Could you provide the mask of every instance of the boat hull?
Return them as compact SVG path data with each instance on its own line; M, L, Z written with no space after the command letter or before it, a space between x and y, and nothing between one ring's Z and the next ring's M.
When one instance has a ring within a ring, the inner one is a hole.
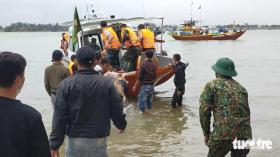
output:
M164 83L170 79L174 74L174 71L172 67L170 66L167 66L163 67L158 67L157 70L157 76L156 80L154 84L156 86L158 86ZM140 90L140 87L137 88L135 92L132 89L135 84L138 77L138 72L136 71L132 71L134 72L126 73L125 78L128 82L128 91L127 95L131 97L137 97Z
M236 40L246 32L246 30L243 30L241 31L228 34L224 34L214 35L215 34L209 35L194 35L188 36L174 35L170 35L176 40L184 40L189 41L187 40L193 41L210 40Z
M154 84L156 86L158 86L164 83L170 79L174 74L174 71L172 67L173 66L167 65L172 62L172 58L170 58L166 56L157 56L160 65L157 68L157 73L156 71L157 77ZM135 84L137 79L138 79L139 71L133 71L124 74L124 78L128 81L128 91L126 95L130 97L137 97L140 90L140 87L137 88L136 91L133 91L132 89ZM65 57L63 59L63 64L67 67L68 67L70 59L69 57ZM68 52L71 54L68 56L70 56L75 53L73 52ZM139 69L141 65L137 65L137 69ZM140 58L139 56L138 63L139 64L140 62Z

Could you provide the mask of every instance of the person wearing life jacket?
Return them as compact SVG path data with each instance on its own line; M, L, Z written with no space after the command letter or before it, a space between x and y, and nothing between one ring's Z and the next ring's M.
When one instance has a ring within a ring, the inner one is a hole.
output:
M121 30L121 35L122 43L122 47L124 47L128 50L127 51L124 55L124 59L128 62L129 62L128 66L126 71L128 72L135 71L137 67L137 60L140 54L140 43L137 36L135 32L132 28L126 26L128 25L125 24L123 24L120 26Z
M60 48L63 50L65 56L68 56L68 50L67 52L68 46L69 34L67 33L62 33L62 37L61 44Z
M71 76L73 76L73 75L78 69L77 70L77 65L76 54L74 54L71 56L71 60L68 67L69 71Z
M102 29L102 36L103 44L105 45L105 49L107 53L109 58L111 61L113 68L118 69L120 69L119 53L121 45L118 37L116 33L113 29L112 27L107 26L107 22L106 21L102 21L100 24L100 25Z
M138 27L138 37L140 41L140 44L142 48L142 52L141 63L143 59L146 51L150 50L154 51L154 54L152 59L153 63L155 63L158 67L159 65L159 61L155 54L156 50L155 47L155 43L156 41L154 33L149 29L145 28L145 26L144 24L140 24Z

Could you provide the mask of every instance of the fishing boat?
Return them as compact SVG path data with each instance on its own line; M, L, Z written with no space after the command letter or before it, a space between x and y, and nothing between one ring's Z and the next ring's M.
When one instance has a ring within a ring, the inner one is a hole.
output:
M191 2L190 10L191 10L190 16L191 14L191 18L189 21L185 21L182 25L183 27L181 30L172 32L170 35L176 40L192 41L211 40L236 40L243 35L246 31L247 30L241 30L237 31L235 28L235 21L234 23L232 32L230 32L223 27L219 26L218 25L218 30L214 32L210 32L208 26L202 27L201 24L201 8L202 10L201 4L198 8L199 11L200 9L200 20L196 21L197 20L193 20L193 13L192 15L193 9L193 4L194 4L193 0ZM198 28L195 24L199 22L200 22L200 26Z
M241 30L237 32L226 33L216 34L205 34L199 35L201 34L197 35L186 35L172 34L171 36L176 40L196 41L205 40L236 40L243 35L246 31L247 30Z
M163 18L158 18L154 17L148 18L141 17L129 18L122 18L116 19L115 16L110 16L110 18L100 17L99 18L95 15L96 16L88 16L91 17L96 17L93 19L88 19L82 20L80 24L82 29L77 34L78 40L77 45L74 49L70 46L68 51L69 55L63 58L64 64L69 65L71 55L76 53L77 49L83 46L87 45L88 41L94 38L96 39L96 44L100 47L102 52L104 50L104 46L102 42L102 31L99 25L101 21L106 21L109 25L113 26L117 25L121 23L128 23L130 22L135 23L139 22L144 23L144 21L161 20L161 30L163 30ZM172 62L172 58L167 56L167 52L163 50L162 42L159 43L159 44L159 47L157 43L157 49L156 56L159 61L159 65L157 69L157 77L154 85L156 86L160 85L164 83L171 78L174 74L173 68L168 64ZM139 72L137 71L128 72L124 73L124 77L128 82L128 90L127 95L132 97L136 97L141 89L137 89L135 93L132 89L138 77ZM62 24L70 27L69 30L70 37L68 43L72 46L73 26L77 21L73 21ZM126 50L121 50L120 54L124 54ZM120 55L120 61L122 61L122 55ZM140 66L138 63L137 69L139 70ZM162 41L162 33L160 37ZM140 55L138 59L140 62ZM116 30L117 33L120 30ZM115 28L117 27L112 27Z
M194 21L189 21L191 22L186 22L183 24L183 29L180 31L175 31L171 33L171 36L176 40L194 41L207 40L236 40L243 35L246 31L247 30L238 30L240 31L235 30L232 32L230 32L223 28L219 28L219 30L218 31L213 33L209 33L209 30L207 28L205 29L201 27L196 27Z

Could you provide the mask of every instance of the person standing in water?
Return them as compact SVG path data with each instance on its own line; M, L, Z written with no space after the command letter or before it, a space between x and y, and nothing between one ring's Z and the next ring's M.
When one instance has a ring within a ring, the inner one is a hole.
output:
M246 141L252 138L252 134L250 120L250 110L248 100L248 94L246 89L242 85L231 77L237 76L237 71L236 73L234 62L227 58L221 58L211 67L216 74L216 79L207 83L205 86L203 91L200 96L200 106L199 111L201 127L203 131L205 143L209 147L208 157L223 157L231 151L231 157L246 157L249 152L249 149L234 149L233 142L235 140L242 140ZM214 125L212 131L210 130L211 118L212 114L214 118Z
M145 60L143 64L141 66L140 73L136 82L133 88L133 91L136 92L137 88L138 88L140 87L140 91L138 97L138 104L139 108L143 113L147 113L148 112L152 109L152 105L154 89L154 83L155 83L157 67L156 66L152 61L152 60L154 53L152 50L149 50L145 52Z
M175 73L174 80L175 87L176 87L174 92L173 97L171 104L172 108L182 107L182 102L183 96L185 92L185 85L186 81L185 76L185 70L189 63L185 64L181 62L181 58L180 54L174 54L173 57L173 68Z

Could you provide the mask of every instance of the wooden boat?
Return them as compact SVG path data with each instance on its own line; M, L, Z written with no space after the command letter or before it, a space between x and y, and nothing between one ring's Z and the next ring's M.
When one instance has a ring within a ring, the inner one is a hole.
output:
M246 30L240 30L242 31L228 33L216 34L209 34L205 35L207 34L199 35L185 35L171 34L172 37L176 40L190 40L194 41L207 40L236 40L246 32Z
M171 58L165 56L157 55L157 57L160 63L160 65L157 69L157 77L154 85L157 86L158 86L164 83L168 80L174 75L174 71L172 67L168 65L172 60L171 59ZM128 80L128 95L134 97L136 97L138 94L140 89L138 88L136 92L134 92L133 93L132 88L136 82L138 75L138 71L134 71L125 74L125 79ZM139 64L138 67L136 68L139 68ZM139 59L140 61L140 58Z
M83 46L89 41L93 38L95 38L97 42L97 46L98 44L103 51L104 46L102 43L102 37L101 35L102 31L100 27L99 28L100 19L96 20L96 21L92 20L89 22L81 23L82 29L82 31L78 33L78 48L82 47ZM160 46L159 52L156 53L156 57L158 58L160 66L157 69L157 77L155 82L155 86L161 85L171 78L174 74L173 68L168 64L172 62L172 58L163 55L162 44L162 42ZM136 71L132 71L134 72L129 72L124 74L124 76L128 81L128 96L136 97L138 94L140 89L137 89L136 92L133 92L132 89L138 77L138 72ZM149 21L155 19L161 19L163 24L163 18L150 18L136 17L138 18L123 19L125 18L119 19L105 19L105 21L109 24L129 22L133 22L141 20L144 21ZM69 48L69 53L68 57L64 57L63 61L67 66L69 63L71 55L75 53L76 50L70 50ZM71 22L67 22L66 25L71 26ZM71 34L69 40L69 45L71 45ZM161 39L162 41L162 37L161 35ZM68 32L71 33L71 31ZM139 64L138 67L139 69Z

